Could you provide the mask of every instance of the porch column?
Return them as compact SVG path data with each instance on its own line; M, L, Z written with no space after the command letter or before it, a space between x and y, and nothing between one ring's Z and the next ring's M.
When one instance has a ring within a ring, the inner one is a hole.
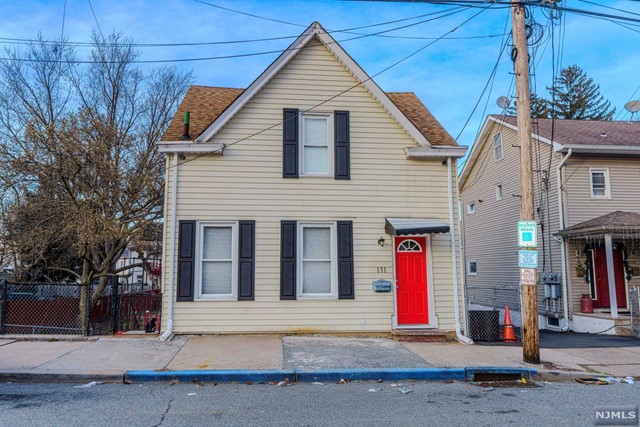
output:
M605 247L607 266L608 283L609 291L611 315L614 319L618 317L618 310L616 292L616 287L614 269L613 253L612 242L612 238L611 234L605 234L604 238L605 240Z

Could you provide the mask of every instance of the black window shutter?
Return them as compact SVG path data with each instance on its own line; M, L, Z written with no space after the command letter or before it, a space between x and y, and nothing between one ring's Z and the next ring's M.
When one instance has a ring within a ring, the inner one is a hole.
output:
M298 109L283 109L283 178L298 178L298 151L299 153L298 140L299 136L298 129L299 118L298 117Z
M297 221L283 220L281 223L281 291L280 300L296 300L296 243Z
M190 220L179 220L178 265L178 276L176 301L194 301L194 275L195 235L196 221Z
M238 301L254 300L255 286L255 221L250 220L239 221L239 251L238 292Z
M350 180L350 122L349 111L334 111L335 145L335 180Z
M338 299L354 299L354 273L353 250L353 221L337 221L337 230L338 280Z

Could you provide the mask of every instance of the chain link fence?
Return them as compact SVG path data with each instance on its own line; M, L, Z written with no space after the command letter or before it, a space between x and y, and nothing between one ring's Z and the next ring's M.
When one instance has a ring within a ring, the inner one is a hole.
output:
M630 289L629 294L630 308L631 328L632 332L635 336L640 337L640 288L636 287Z
M504 341L505 315L508 310L516 342L522 340L522 323L521 306L520 285L467 285L466 292L467 324L470 338L479 342L495 342Z
M75 284L14 283L3 280L0 284L1 302L0 333L7 334L66 334L83 335L85 331L82 325L82 318L80 314L80 286Z
M0 334L14 334L95 335L115 333L121 331L142 331L152 333L158 332L160 327L162 294L158 290L148 291L139 291L136 287L115 280L105 288L103 294L94 305L90 304L91 294L95 291L96 285L90 286L90 292L81 292L81 285L64 283L15 283L4 280L0 282ZM85 303L81 305L81 298L86 298Z

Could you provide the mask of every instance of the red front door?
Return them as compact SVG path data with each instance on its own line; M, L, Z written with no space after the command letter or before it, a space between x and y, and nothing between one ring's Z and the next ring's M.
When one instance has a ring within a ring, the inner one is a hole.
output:
M594 308L611 308L609 289L609 285L607 269L606 253L604 248L597 248L593 251L594 257L594 261L596 297L594 300ZM626 308L626 299L625 276L623 265L623 258L621 249L613 249L613 257L615 284L617 304L618 308Z
M426 266L426 237L414 237L408 238L395 238L396 270L396 293L398 325L423 325L428 323L427 271Z

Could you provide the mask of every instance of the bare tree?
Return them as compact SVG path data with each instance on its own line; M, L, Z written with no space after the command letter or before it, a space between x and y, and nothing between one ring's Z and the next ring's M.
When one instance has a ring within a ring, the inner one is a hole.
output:
M26 269L40 264L48 272L61 272L81 283L81 312L85 313L87 299L92 306L99 300L110 277L120 272L113 267L125 249L144 237L144 231L162 218L164 159L157 151L155 145L193 79L192 72L184 73L170 67L160 67L145 72L134 63L139 56L131 39L115 32L105 39L94 33L90 64L79 64L74 50L66 43L51 44L40 37L24 51L8 51L0 64L0 160L3 164L0 180L3 190L13 193L4 224L5 240ZM89 285L97 282L98 286L88 299Z

